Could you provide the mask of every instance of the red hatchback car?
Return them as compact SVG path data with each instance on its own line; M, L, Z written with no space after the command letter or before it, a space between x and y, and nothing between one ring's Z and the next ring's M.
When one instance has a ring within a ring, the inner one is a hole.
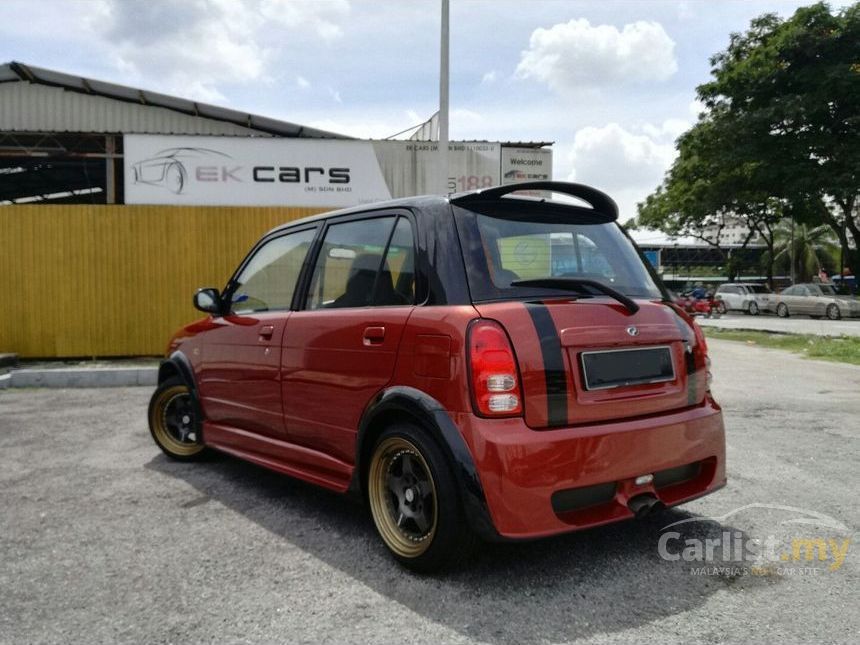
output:
M209 315L177 332L170 344L148 412L152 437L169 457L190 461L212 448L339 492L353 492L366 500L381 539L398 561L415 570L430 571L459 561L476 541L543 537L643 515L656 508L676 505L717 490L725 484L725 439L721 410L710 394L707 348L700 328L676 305L617 222L617 206L607 195L587 186L556 182L529 182L451 196L414 198L343 210L292 222L264 235L221 290L203 288L194 297L195 306Z

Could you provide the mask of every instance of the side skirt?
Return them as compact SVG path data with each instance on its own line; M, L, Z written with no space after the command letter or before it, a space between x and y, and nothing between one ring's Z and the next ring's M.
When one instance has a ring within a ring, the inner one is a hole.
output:
M215 449L270 469L340 493L346 493L353 474L354 466L333 458L323 453L278 439L252 433L228 426L204 422L204 435L206 444Z

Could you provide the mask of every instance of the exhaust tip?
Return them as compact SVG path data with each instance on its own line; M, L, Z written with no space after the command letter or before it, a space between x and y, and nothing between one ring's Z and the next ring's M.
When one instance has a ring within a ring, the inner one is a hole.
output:
M628 507L634 515L635 519L641 519L654 512L662 509L666 506L652 494L642 494L631 498L628 502Z

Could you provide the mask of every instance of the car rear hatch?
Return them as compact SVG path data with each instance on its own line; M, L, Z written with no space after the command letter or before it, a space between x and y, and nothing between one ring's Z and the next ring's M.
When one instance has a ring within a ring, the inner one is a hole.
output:
M524 416L527 424L534 429L609 422L667 412L698 404L707 391L705 340L690 318L673 305L630 238L617 226L617 207L609 197L587 186L556 182L534 182L452 197L453 211L460 238L472 300L481 317L499 322L508 334L518 364ZM560 193L580 200L588 206L547 198L546 192L537 193L542 199L522 199L509 193L522 190Z
M690 324L671 306L658 302L638 301L639 310L634 314L608 298L580 299L568 298L475 304L481 316L501 323L509 333L519 366L526 423L533 429L614 421L666 412L691 406L701 401L707 388L703 361L695 361L696 336Z

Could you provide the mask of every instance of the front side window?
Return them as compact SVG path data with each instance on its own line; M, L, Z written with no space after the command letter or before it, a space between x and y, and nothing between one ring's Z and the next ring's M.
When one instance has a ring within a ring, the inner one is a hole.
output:
M236 314L245 314L264 311L289 309L302 265L316 233L316 229L309 229L277 237L267 242L259 248L243 269L235 281L232 293L232 312Z
M414 249L411 226L407 218L390 216L331 225L327 231L315 265L306 303L307 309L402 305L414 303Z

